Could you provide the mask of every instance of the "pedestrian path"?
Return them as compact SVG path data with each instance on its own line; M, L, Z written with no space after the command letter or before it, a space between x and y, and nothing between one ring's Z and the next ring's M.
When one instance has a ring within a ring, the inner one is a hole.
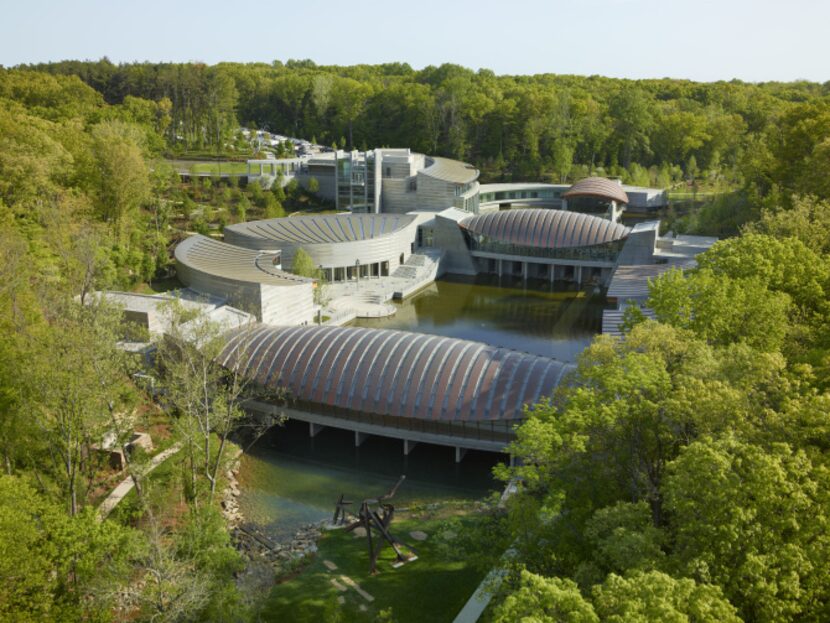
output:
M100 520L105 519L120 502L134 487L134 482L131 476L127 476L104 500L98 507L98 515ZM177 443L153 457L148 464L143 474L146 475L167 459L177 453L181 448L181 444Z

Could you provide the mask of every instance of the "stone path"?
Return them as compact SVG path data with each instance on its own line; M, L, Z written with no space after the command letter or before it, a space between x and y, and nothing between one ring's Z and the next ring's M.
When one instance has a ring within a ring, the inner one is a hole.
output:
M418 530L416 530L409 533L412 538L417 541L425 541L428 537L428 536L425 532Z
M333 571L338 569L337 565L333 562L328 560L324 560L322 561L324 565L328 570Z
M374 597L365 591L355 582L347 576L341 574L340 580L358 593L364 599L369 602L374 602Z
M100 520L105 519L120 502L134 487L134 480L128 475L104 500L98 507L98 515ZM149 473L168 458L177 453L181 448L181 444L177 443L153 457L150 461L145 470L144 475Z

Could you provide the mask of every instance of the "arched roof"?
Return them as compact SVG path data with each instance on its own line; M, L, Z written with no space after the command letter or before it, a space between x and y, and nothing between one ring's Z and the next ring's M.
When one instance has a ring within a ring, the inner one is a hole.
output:
M193 235L179 243L175 250L175 260L193 271L233 281L283 286L290 286L311 281L275 268L274 261L279 259L279 254L251 250L224 243L202 235Z
M582 247L603 244L624 238L630 233L630 228L603 218L582 213L550 209L514 209L487 213L471 217L461 222L460 226L472 233L486 236L497 241L524 246L555 249L559 248Z
M229 340L219 360L224 365L233 365L238 356L257 387L265 389L285 388L297 400L378 415L442 421L516 420L523 416L523 405L536 403L541 397L550 396L573 366L555 360L466 340L392 330L333 327L276 327L260 326L251 331L239 332Z
M478 179L479 171L471 165L463 162L451 159L439 157L427 157L427 166L419 172L430 177L441 180L459 184L465 184L470 183Z
M567 191L563 195L564 198L591 197L627 204L629 200L626 193L620 184L613 180L600 177L589 177L578 181Z
M236 224L225 227L240 238L251 238L259 240L308 244L319 244L349 242L378 238L395 233L413 223L417 217L410 215L382 214L356 214L344 215L330 214L328 215L308 215L262 220Z

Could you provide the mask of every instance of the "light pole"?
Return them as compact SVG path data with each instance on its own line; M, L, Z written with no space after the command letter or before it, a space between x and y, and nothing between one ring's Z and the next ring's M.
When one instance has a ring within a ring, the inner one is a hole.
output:
M319 270L318 277L316 285L316 289L318 310L318 325L322 325L322 292L321 290L322 286L322 282L324 274L323 270L323 265L321 264L318 269Z

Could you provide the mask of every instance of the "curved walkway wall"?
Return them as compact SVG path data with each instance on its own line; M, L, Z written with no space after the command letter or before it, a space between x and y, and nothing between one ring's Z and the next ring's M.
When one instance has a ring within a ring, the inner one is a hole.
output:
M293 325L310 323L313 319L314 313L312 281L282 272L273 267L273 256L227 244L199 235L186 239L176 247L175 254L178 278L185 285L198 292L220 297L239 309L256 315L260 321L270 324Z
M264 390L286 389L298 403L325 406L340 412L442 422L515 422L523 418L524 406L534 404L541 398L552 394L573 366L555 360L466 340L392 330L324 327L261 328L240 332L230 339L220 359L223 365L232 366L238 361Z

